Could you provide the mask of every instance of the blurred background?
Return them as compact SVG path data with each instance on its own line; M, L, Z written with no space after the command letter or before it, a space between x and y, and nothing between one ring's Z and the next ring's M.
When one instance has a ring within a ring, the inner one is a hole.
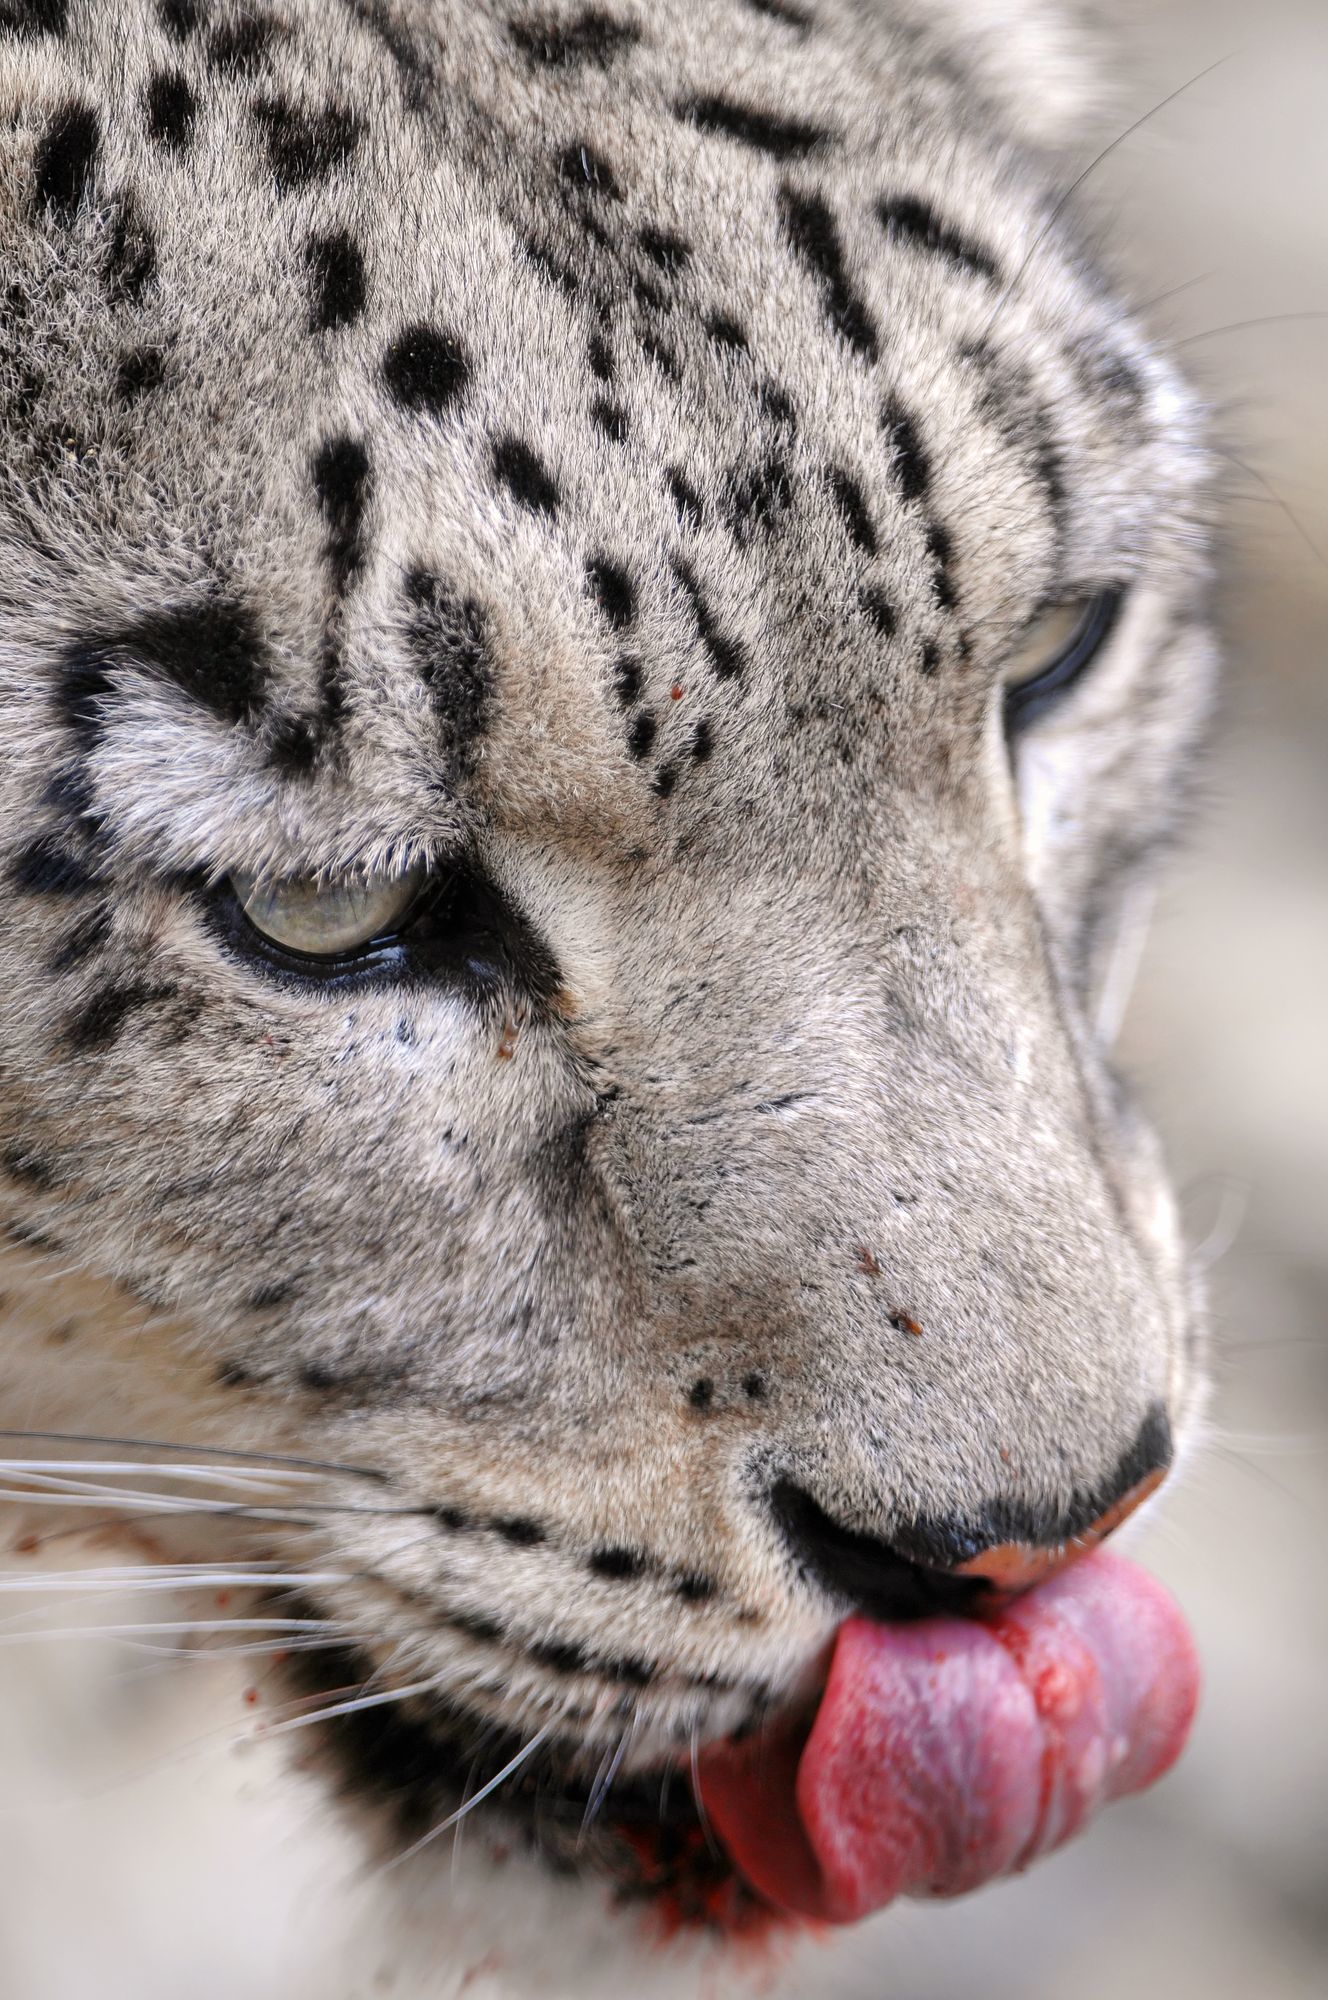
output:
M1220 58L1227 60L1119 146L1085 186L1125 289L1171 337L1212 404L1229 483L1220 579L1231 661L1217 746L1192 836L1162 895L1122 1051L1169 1140L1191 1235L1211 1261L1216 1385L1207 1440L1137 1548L1187 1605L1208 1666L1206 1697L1191 1752L1158 1792L1108 1813L1090 1837L1016 1882L951 1906L899 1906L778 1990L843 2000L1248 2000L1320 2000L1328 1990L1328 1243L1328 320L1267 318L1328 312L1328 10L1323 0L1127 0L1101 9L1127 51L1117 127ZM200 1658L177 1665L92 1643L0 1650L0 1993L30 2000L356 2000L387 1987L347 1972L334 1892L354 1856L318 1798L275 1782L275 1753L243 1742L242 1679Z

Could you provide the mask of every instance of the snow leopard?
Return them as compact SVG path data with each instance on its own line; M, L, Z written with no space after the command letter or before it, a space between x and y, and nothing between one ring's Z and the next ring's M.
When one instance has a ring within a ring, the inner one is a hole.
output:
M1066 191L1093 127L1093 43L1048 0L0 0L0 634L2 1417L26 1463L25 1544L40 1545L59 1497L185 1581L237 1578L233 1611L287 1632L271 1670L368 1853L412 1862L451 1937L443 1830L464 1814L471 1864L491 1883L437 1974L454 1991L539 1907L532 1991L553 1931L655 1965L671 1934L731 1957L780 1919L708 1824L705 1760L806 1716L848 1626L977 1619L1096 1541L1155 1489L1193 1427L1203 1388L1203 1308L1156 1136L1112 1063L1116 965L1142 891L1179 824L1213 700L1209 454L1198 400L1112 286Z

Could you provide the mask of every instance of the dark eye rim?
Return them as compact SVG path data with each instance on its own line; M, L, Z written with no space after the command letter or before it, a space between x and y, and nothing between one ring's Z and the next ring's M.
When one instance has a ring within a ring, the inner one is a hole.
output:
M504 996L519 999L540 1014L556 1012L564 981L555 955L537 927L478 866L466 859L428 873L417 896L395 928L350 953L331 957L301 955L268 939L246 916L228 878L196 885L197 903L209 931L226 956L238 965L293 992L378 988L456 991L491 1008L504 1005Z
M1004 694L1004 725L1007 739L1011 739L1034 723L1081 679L1109 641L1117 627L1126 596L1124 588L1115 586L1099 591L1091 600L1080 626L1069 646L1039 676L1018 686L1007 687Z

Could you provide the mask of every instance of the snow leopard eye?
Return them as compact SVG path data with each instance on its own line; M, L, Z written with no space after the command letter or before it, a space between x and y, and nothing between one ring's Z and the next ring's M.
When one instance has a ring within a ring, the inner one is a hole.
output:
M1005 724L1008 733L1024 727L1074 684L1098 656L1115 627L1123 597L1120 590L1107 590L1087 598L1077 598L1045 606L1023 629L1004 665Z
M229 883L245 920L262 939L282 951L311 959L340 959L354 956L397 933L420 895L427 871L421 864L403 873L336 878L264 878L236 870Z

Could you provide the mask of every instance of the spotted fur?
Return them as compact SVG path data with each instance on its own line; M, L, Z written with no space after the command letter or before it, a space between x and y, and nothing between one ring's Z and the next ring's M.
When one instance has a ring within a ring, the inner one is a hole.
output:
M1085 104L1059 14L1040 0L958 7L823 0L1 0L0 606L4 1281L13 1322L0 1373L8 1419L329 1462L324 1514L261 1529L264 1551L345 1574L309 1594L349 1635L326 1675L435 1677L436 1694L344 1729L340 1763L367 1817L412 1836L541 1727L545 1851L587 1879L580 1901L687 1887L690 1916L714 1909L692 1821L646 1866L631 1828L656 1821L659 1771L694 1739L750 1727L799 1693L850 1599L832 1536L893 1551L910 1576L999 1534L1070 1535L1184 1424L1197 1390L1197 1307L1155 1142L1113 1075L1095 1007L1126 899L1173 830L1210 683L1203 448L1188 392L1094 270L1059 203L1047 154ZM229 875L391 870L421 861L440 887L405 950L328 981L262 960L236 920ZM1001 731L1002 658L1045 600L1114 590L1124 607L1101 662L1014 744ZM495 1842L531 1830L512 1786L488 1806ZM606 1755L619 1801L596 1833L580 1827Z

